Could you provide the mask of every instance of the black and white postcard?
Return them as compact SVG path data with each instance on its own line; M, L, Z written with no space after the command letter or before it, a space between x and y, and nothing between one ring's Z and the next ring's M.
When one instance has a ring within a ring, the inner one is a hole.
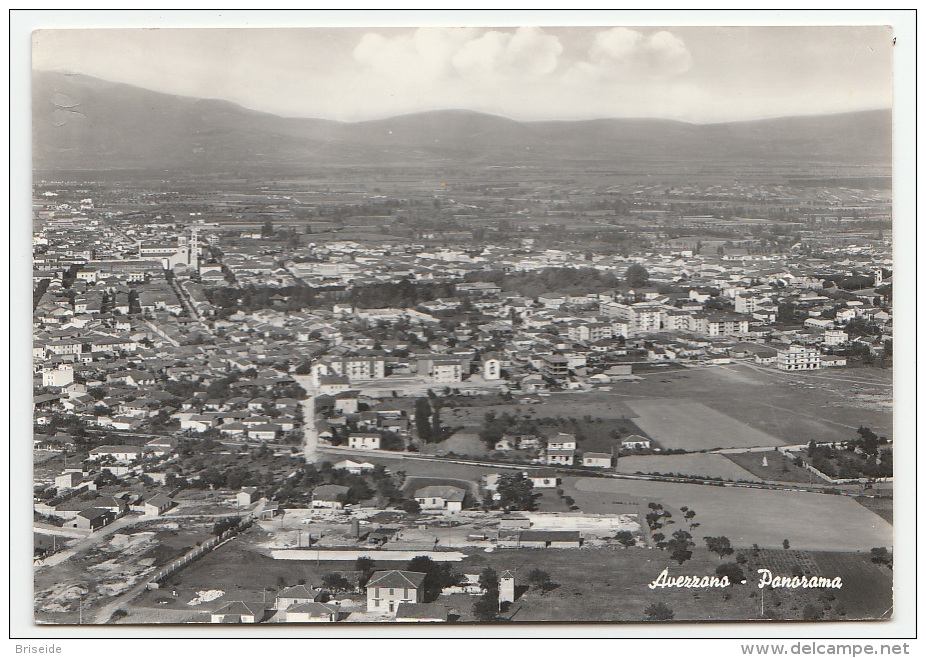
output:
M352 26L38 29L31 34L32 184L33 615L36 626L234 625L279 628L384 624L519 625L541 622L667 626L675 622L884 621L894 617L894 462L913 457L894 425L895 304L912 309L912 297L894 295L894 26L883 24L697 25L693 24L493 25L491 11L480 26L366 25L354 14Z

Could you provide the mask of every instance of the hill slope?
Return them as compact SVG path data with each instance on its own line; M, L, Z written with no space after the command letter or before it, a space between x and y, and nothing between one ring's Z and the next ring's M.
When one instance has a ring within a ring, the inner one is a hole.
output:
M731 164L744 161L776 163L889 164L891 156L891 112L887 110L814 117L795 117L747 122L701 125L657 119L604 119L581 121L522 122L469 111L440 111L355 123L281 117L246 109L229 102L174 96L78 75L44 72L33 75L34 168L39 169L157 169L205 171L264 166L283 168L313 165L415 165L544 164L568 161L628 164L668 160L683 164Z

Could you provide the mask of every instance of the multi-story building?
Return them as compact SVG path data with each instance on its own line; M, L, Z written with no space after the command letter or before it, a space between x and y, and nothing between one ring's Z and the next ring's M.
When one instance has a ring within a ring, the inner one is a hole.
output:
M790 345L788 349L779 351L777 359L777 368L786 371L811 370L818 370L821 366L821 357L820 352L814 349L798 345Z
M496 353L488 353L483 356L483 362L482 375L485 380L497 380L501 378L501 361L499 357Z
M422 603L424 592L422 586L426 573L393 570L391 571L375 571L366 585L368 612L390 613L394 614L399 604L404 603Z
M828 346L835 346L845 344L848 340L849 336L845 331L832 329L824 332L824 344Z
M66 386L74 381L74 370L71 366L62 364L54 368L45 368L42 372L42 378L43 386L47 387L60 388Z
M605 339L609 339L613 337L612 324L603 322L581 322L570 325L566 331L570 340L578 342L594 342Z
M734 297L734 309L737 313L750 314L754 312L758 306L758 299L755 295L749 294L742 294Z
M356 449L377 450L381 448L381 434L377 432L358 432L349 434L348 439L348 447Z
M430 380L436 383L458 383L462 381L462 367L460 361L448 359L448 360L432 360L429 375Z
M340 357L323 364L317 364L313 371L317 379L321 375L334 374L347 377L351 381L385 379L385 360L377 357Z
M609 317L616 318L627 323L631 333L650 333L664 331L666 327L666 316L668 309L663 304L647 302L631 304L610 303L602 305L602 312Z
M692 316L692 330L703 335L714 337L721 336L727 336L748 333L749 327L749 322L748 318L732 314L716 313L717 314L699 314Z
M546 376L555 379L564 379L568 376L569 370L569 361L566 357L558 355L543 355L541 358L541 372Z

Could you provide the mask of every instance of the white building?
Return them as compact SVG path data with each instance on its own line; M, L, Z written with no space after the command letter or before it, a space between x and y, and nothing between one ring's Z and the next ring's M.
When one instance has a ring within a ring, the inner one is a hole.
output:
M49 368L43 369L42 374L43 386L48 387L60 388L71 384L74 380L74 370L72 366L63 364L53 368Z
M799 345L790 345L788 350L779 351L777 359L777 368L786 371L811 370L818 370L821 366L821 356L819 351Z
M824 344L828 346L833 346L845 344L848 340L849 337L847 333L841 330L832 329L825 331L824 338Z
M356 449L376 450L380 449L381 435L377 433L351 433L348 438L348 447Z
M485 355L483 359L483 378L486 380L497 380L501 378L501 360L494 353Z

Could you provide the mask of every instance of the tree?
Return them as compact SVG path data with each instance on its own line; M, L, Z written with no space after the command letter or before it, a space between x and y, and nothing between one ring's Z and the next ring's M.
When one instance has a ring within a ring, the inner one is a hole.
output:
M674 611L661 601L650 605L644 609L644 619L648 621L666 621L674 619Z
M788 539L784 539L782 543L782 547L786 550L790 549L790 543Z
M892 569L892 559L886 548L887 547L871 548L871 561L875 564L882 564Z
M415 422L417 431L420 439L426 443L430 442L432 438L430 419L432 413L430 404L427 398L421 398L416 399L415 410Z
M240 517L227 517L216 520L213 526L212 533L217 536L220 535L227 530L237 526L240 520Z
M492 622L498 620L498 590L491 592L487 592L478 599L474 604L473 609L473 613L477 620L481 622Z
M692 521L696 515L696 513L693 509L681 508L684 513L684 517L688 522L691 526Z
M333 572L325 575L322 580L322 584L325 589L333 592L342 591L349 591L351 588L351 584L341 573Z
M421 507L419 503L414 499L408 499L402 502L402 510L409 514L417 514L421 512Z
M627 285L633 288L641 287L646 285L648 281L648 272L641 264L632 264L627 269L624 276Z
M264 222L261 229L261 236L265 238L274 236L274 229L272 221L268 217Z
M538 569L533 569L528 575L527 582L541 591L541 597L548 591L554 590L557 586L552 580L548 572Z
M729 539L724 536L717 537L705 537L704 540L707 547L711 552L715 552L721 559L728 555L732 555L734 552Z
M630 547L635 545L636 541L631 531L623 530L616 533L615 539L625 547Z
M672 539L666 542L667 549L671 551L671 559L678 562L680 565L691 558L692 554L690 548L695 545L690 534L683 530L678 530L672 534Z
M368 557L363 556L357 558L355 562L354 570L361 573L357 583L362 590L376 569L374 560Z
M716 567L715 574L722 577L726 575L732 584L740 583L745 579L745 575L740 565L734 562L726 562Z
M812 621L816 621L821 619L823 615L821 610L814 605L810 603L804 606L802 618L803 620Z
M490 567L486 567L481 573L479 577L479 584L481 588L487 592L492 591L498 592L499 586L499 578L496 571Z
M533 482L521 473L515 474L505 474L498 479L497 491L500 496L500 504L505 507L526 511L534 510L535 503L535 495L533 491Z
M428 556L417 556L408 563L407 570L415 572L424 573L425 577L422 583L425 601L432 601L437 598L443 588L455 585L460 581L460 576L453 572L449 563L436 563Z

